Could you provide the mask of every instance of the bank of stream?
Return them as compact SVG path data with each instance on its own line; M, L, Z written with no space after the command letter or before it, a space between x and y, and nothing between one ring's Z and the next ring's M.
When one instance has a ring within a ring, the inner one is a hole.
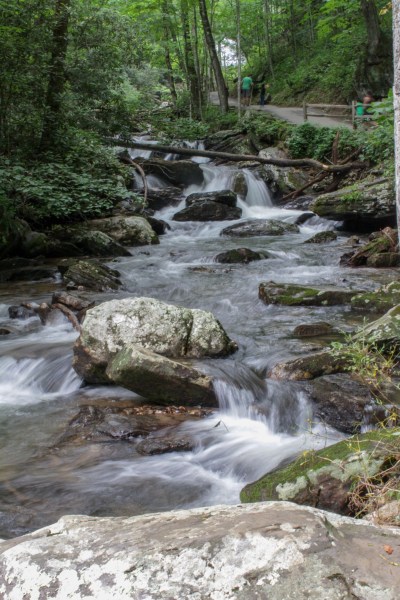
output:
M121 416L130 406L140 406L141 399L131 392L111 386L84 386L72 368L72 345L77 336L69 322L61 320L42 327L38 318L21 321L8 319L8 306L24 300L43 301L62 284L57 282L23 283L11 290L4 283L0 287L0 322L14 331L2 340L0 348L0 433L3 445L0 460L0 538L18 535L57 520L62 514L129 515L180 508L238 502L242 486L309 448L320 448L341 438L342 434L314 420L305 385L301 383L268 380L268 369L279 360L302 354L310 344L291 336L296 325L324 320L347 332L363 319L343 307L293 307L267 306L258 299L258 284L265 281L338 286L369 290L394 278L392 270L353 270L338 266L347 237L343 233L336 242L320 246L303 244L314 232L333 228L333 223L315 217L300 226L300 233L235 240L219 234L228 222L176 222L171 219L182 206L165 209L154 215L168 222L171 228L161 239L160 245L131 248L132 255L109 262L120 271L125 290L111 294L84 294L98 302L117 297L145 296L188 307L209 310L220 320L230 337L237 342L240 350L229 358L199 361L204 370L213 374L220 407L204 418L183 420L168 431L175 438L190 439L190 450L143 457L137 450L140 435L134 439L108 438L96 443L61 444L63 434L79 411L101 409L118 408ZM301 213L274 207L267 186L250 171L244 169L248 190L246 197L238 199L243 220L250 218L274 219L294 223ZM212 191L229 188L238 167L216 166L201 160L205 183L186 187L183 196L198 191ZM217 264L213 259L219 252L241 246L268 253L269 258L244 265ZM165 184L151 176L148 183L154 188ZM115 413L110 418L116 430L122 426ZM322 342L312 339L312 344L319 347Z

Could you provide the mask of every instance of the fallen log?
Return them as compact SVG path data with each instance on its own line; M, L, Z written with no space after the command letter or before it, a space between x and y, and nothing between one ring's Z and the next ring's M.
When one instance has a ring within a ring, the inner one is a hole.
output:
M210 151L152 144L141 142L125 142L121 140L112 140L108 139L106 143L122 147L156 151L168 154L170 153L185 156L196 156L240 162L248 161L251 162L258 162L262 164L268 164L281 167L310 167L327 172L338 173L348 172L353 169L362 169L367 168L368 164L364 162L355 162L344 164L326 164L310 158L300 159L287 159L265 158L253 155L247 155L233 154L224 152Z

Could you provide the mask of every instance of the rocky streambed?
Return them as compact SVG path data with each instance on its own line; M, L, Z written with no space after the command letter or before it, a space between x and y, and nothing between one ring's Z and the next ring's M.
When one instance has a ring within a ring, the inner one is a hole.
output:
M12 264L0 288L2 342L0 346L0 426L4 446L0 461L0 535L9 538L52 523L63 515L122 516L239 502L241 489L305 452L321 450L371 426L385 414L368 390L325 357L329 342L382 315L397 302L398 287L375 291L398 278L396 268L376 269L365 260L360 270L339 261L346 252L355 252L349 234L334 230L336 224L303 210L288 210L275 206L264 179L249 168L193 164L180 171L175 161L165 178L159 161L154 161L149 167L150 198L159 201L152 226L140 224L147 237L138 246L126 232L135 229L132 215L112 217L115 221L90 224L128 250L118 251L103 272L97 264L78 255L72 262L47 259L45 278L17 280ZM281 498L267 486L241 499L259 500ZM82 305L63 296L66 286L73 297L79 296ZM318 504L313 490L307 503ZM158 222L160 244L154 230Z

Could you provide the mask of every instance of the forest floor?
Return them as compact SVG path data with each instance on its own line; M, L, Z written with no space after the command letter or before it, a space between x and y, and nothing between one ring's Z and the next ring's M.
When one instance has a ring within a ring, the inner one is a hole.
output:
M256 99L254 98L250 107L250 111L265 112L272 114L273 116L297 125L304 123L303 111L303 107L285 107L269 104L262 107L258 104L254 103ZM309 116L308 121L313 124L329 127L334 127L343 126L352 129L352 125L349 118L336 118L324 116L317 117L313 116ZM210 99L213 104L219 104L219 101L217 92L210 92ZM229 98L229 106L237 107L237 100L233 98ZM248 107L242 107L242 110L248 110Z

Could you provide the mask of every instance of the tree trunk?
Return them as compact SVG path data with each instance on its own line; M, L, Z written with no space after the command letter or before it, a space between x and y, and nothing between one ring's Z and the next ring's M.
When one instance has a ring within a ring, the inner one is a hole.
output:
M395 129L394 127L395 147L395 164L396 186L396 195L397 217L399 235L400 237L400 2L396 0L392 3L393 11L393 46L394 68L394 83L393 90Z
M368 44L367 52L369 57L374 57L376 54L381 40L382 34L379 22L378 12L374 0L361 0L361 7L366 25Z
M180 4L181 10L181 18L184 46L184 52L186 71L190 96L190 100L192 109L192 116L196 118L200 118L199 94L199 90L200 86L197 77L190 34L189 17L189 11L188 0L181 0Z
M164 44L164 53L166 66L167 70L168 86L169 87L173 104L176 105L177 100L177 96L173 74L172 64L171 60L170 51L170 32L169 21L168 4L166 0L163 0L162 7L163 30Z
M364 79L375 96L385 96L392 83L391 60L391 50L389 40L385 38L380 26L378 11L375 0L361 0L361 7L365 23L367 35L367 41L366 58L364 68Z
M228 92L223 75L221 65L216 50L215 43L207 13L206 0L199 0L199 5L202 24L207 47L210 57L211 63L215 78L219 99L221 111L224 113L228 113Z
M60 124L60 116L62 104L62 97L65 85L65 61L68 44L68 29L70 5L70 0L56 0L55 9L55 25L53 31L53 41L51 58L50 63L50 74L48 83L43 124L40 145L40 152L46 151L56 144L56 139Z

